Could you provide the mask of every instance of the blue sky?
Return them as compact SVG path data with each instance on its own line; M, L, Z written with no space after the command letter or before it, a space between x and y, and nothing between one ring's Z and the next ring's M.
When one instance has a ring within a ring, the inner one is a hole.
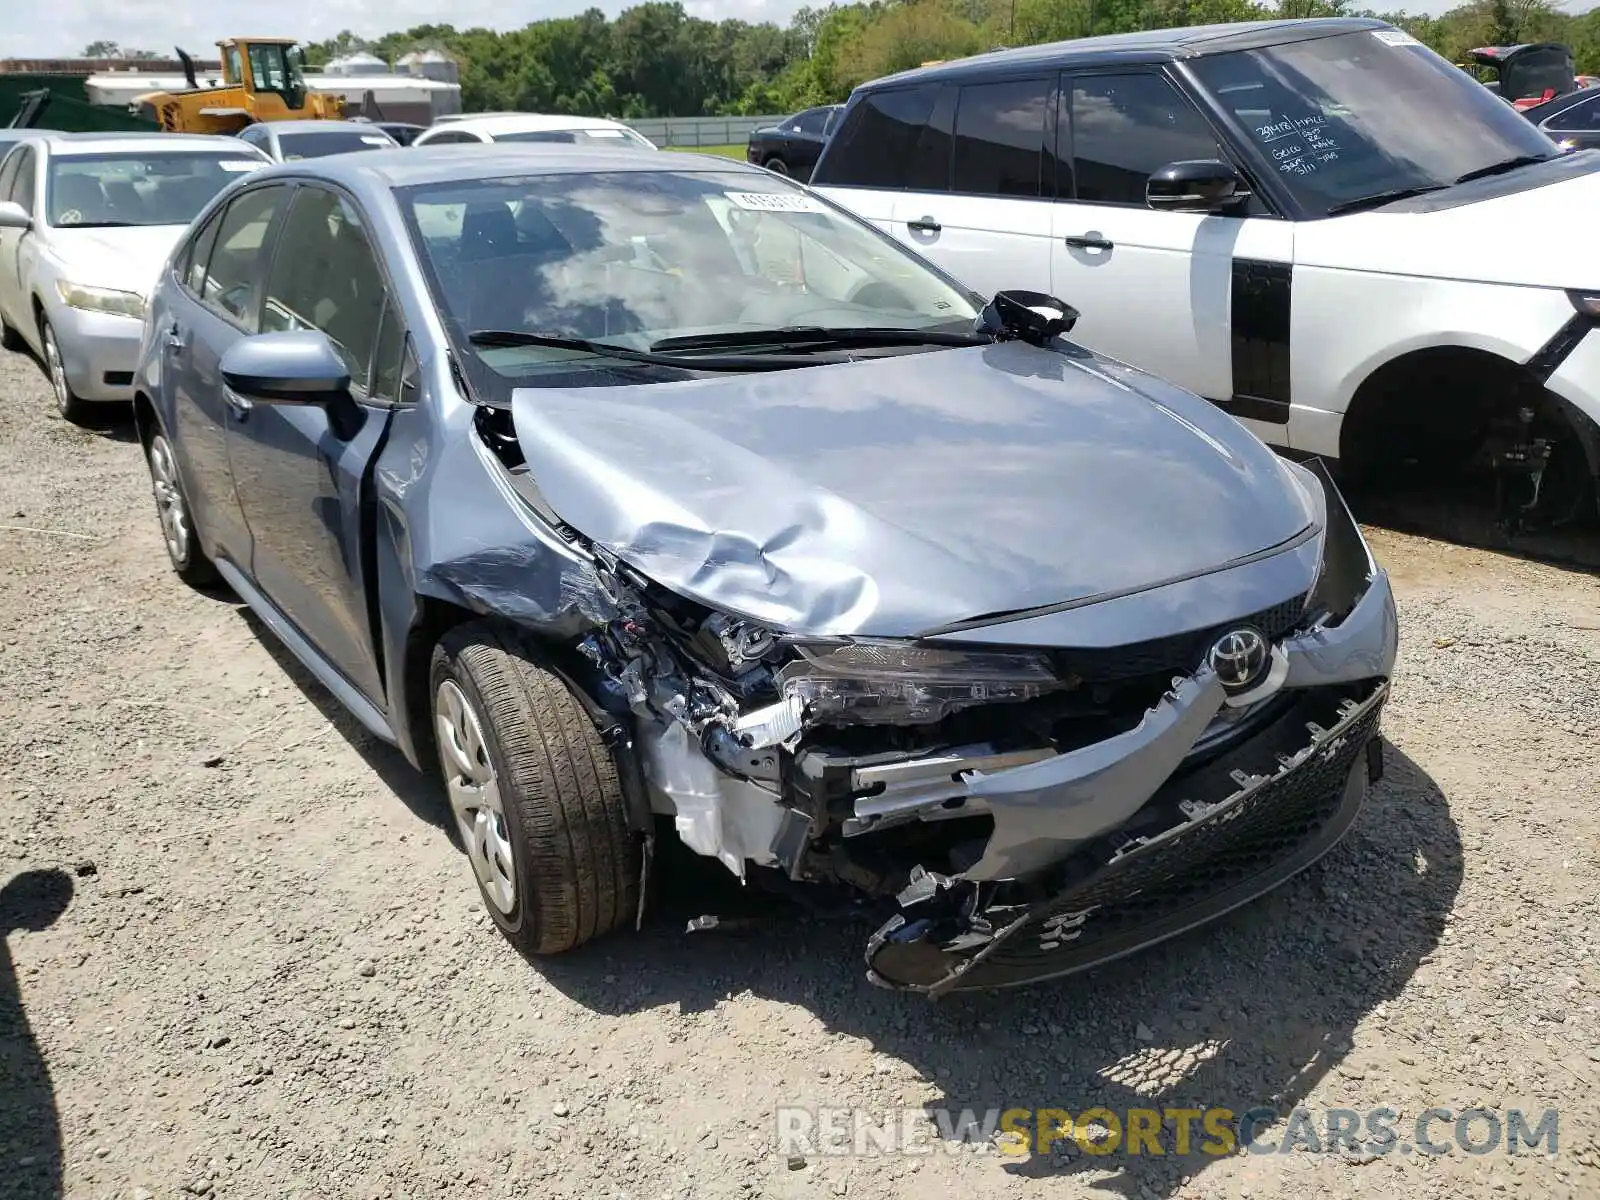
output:
M26 0L7 0L8 13L0 30L0 58L74 55L92 40L105 39L170 55L172 46L181 45L192 53L208 53L218 36L285 35L308 41L322 40L347 28L369 37L446 17L459 28L479 25L512 29L537 18L571 14L588 6L580 0L455 0L443 7L435 0L386 0L382 5L360 0L276 0L266 10L259 0L179 0L175 4L131 3L127 0L60 0L56 3L30 3ZM801 4L800 0L686 0L685 6L696 15L712 19L728 18L785 21ZM1443 12L1457 0L1415 0L1405 7L1418 12ZM600 6L613 13L625 5L607 2ZM1588 2L1579 2L1571 8L1588 8Z

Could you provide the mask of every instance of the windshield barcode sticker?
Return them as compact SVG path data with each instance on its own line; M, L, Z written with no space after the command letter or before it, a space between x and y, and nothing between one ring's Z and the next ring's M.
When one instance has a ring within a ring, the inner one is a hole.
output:
M246 160L226 160L219 163L222 170L232 173L245 173L261 169L269 164L265 162Z
M1393 29L1371 31L1373 37L1387 45L1394 46L1413 46L1422 44L1415 37L1401 30Z
M390 139L386 137L371 135L362 135L360 140L364 143L370 145L384 147L388 146L392 144Z
M724 192L725 197L739 208L751 211L820 213L827 212L826 206L817 198L801 193L772 193Z

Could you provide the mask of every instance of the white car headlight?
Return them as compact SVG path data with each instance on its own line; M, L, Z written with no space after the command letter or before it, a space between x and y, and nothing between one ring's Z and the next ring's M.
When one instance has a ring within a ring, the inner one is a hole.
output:
M124 316L134 319L143 319L146 298L137 293L74 283L64 280L57 280L57 289L62 301L69 306L82 310Z

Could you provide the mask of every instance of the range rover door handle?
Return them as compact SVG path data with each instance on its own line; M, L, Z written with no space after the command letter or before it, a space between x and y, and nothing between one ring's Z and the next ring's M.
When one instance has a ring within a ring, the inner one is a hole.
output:
M925 216L907 222L908 230L919 233L939 233L942 228L941 224L934 218L930 216Z
M1092 233L1065 237L1064 241L1067 246L1080 249L1109 250L1113 248L1113 243L1097 233Z

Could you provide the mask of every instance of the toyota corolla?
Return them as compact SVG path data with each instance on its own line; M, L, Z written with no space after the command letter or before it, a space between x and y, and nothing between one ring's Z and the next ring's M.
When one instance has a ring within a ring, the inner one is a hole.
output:
M640 920L657 837L673 836L754 886L848 897L882 913L864 953L874 982L929 994L1014 984L1074 972L1187 930L1250 900L1316 860L1349 828L1382 764L1378 728L1398 639L1392 593L1326 472L1281 460L1231 418L1189 393L1073 344L1069 303L1032 292L981 297L792 181L723 160L589 150L385 151L266 168L210 206L164 268L149 307L135 402L168 554L184 580L227 583L356 716L420 767L437 767L488 913L528 953L555 954Z

